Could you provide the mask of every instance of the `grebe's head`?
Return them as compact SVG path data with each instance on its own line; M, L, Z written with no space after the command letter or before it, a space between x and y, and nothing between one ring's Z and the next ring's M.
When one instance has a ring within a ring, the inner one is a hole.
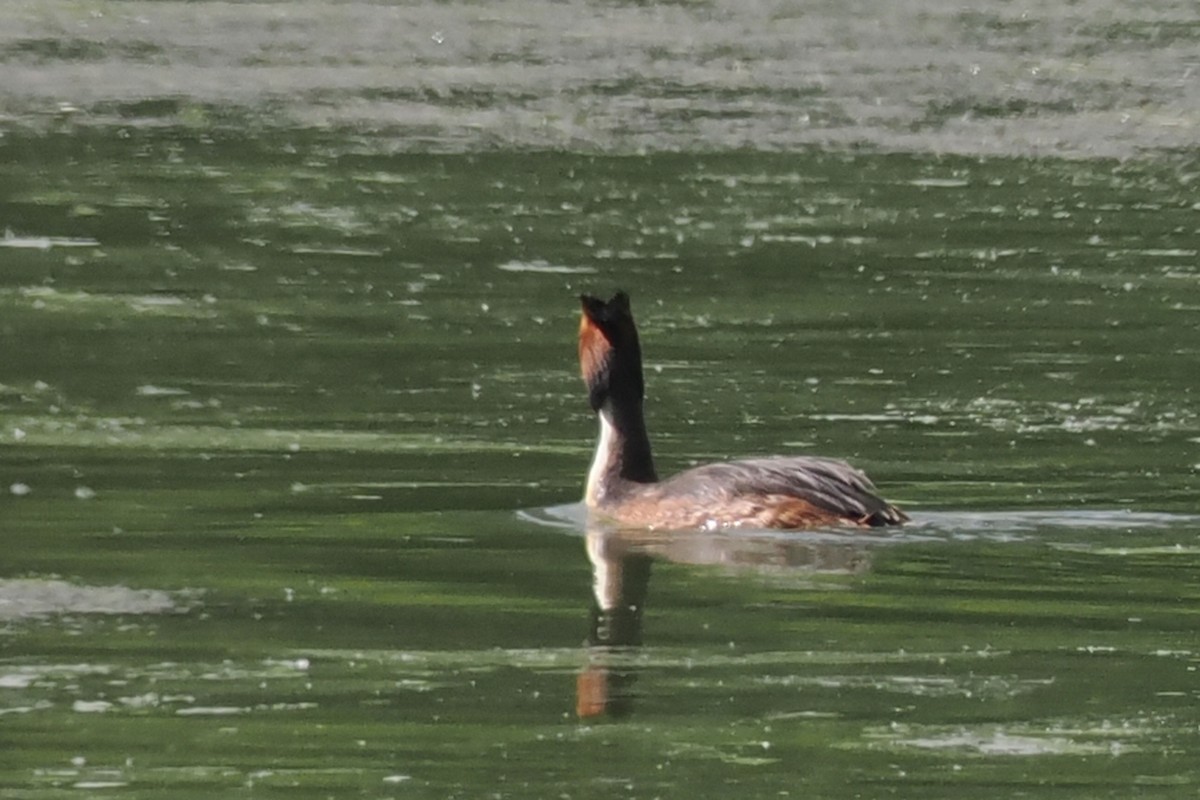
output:
M582 313L579 335L579 354L581 373L589 392L589 400L593 410L598 411L610 400L620 403L640 403L644 395L641 354L637 330L631 313L629 295L619 290L609 301L585 294L581 295Z

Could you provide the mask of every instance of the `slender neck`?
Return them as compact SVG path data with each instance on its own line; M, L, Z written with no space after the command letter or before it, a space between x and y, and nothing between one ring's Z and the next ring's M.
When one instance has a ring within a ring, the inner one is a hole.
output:
M657 478L640 400L636 403L616 405L610 400L601 407L598 414L600 425L600 436L589 473L585 498L588 506L597 506L619 495L632 484L655 483Z

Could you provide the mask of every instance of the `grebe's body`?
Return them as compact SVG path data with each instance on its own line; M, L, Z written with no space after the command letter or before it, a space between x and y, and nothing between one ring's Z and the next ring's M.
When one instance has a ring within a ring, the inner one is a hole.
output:
M627 294L619 291L609 302L584 294L579 344L580 369L589 391L589 400L600 419L600 437L588 477L585 500L591 512L621 525L670 529L731 527L794 528L836 525L873 526L899 525L908 519L901 511L878 496L867 476L842 461L813 457L772 457L711 464L691 469L660 482L655 470L643 414L644 389L640 345Z

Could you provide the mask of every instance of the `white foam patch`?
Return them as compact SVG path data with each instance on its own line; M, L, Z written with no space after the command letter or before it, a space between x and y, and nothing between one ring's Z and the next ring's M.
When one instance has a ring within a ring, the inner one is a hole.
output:
M20 236L7 229L0 241L0 247L46 250L55 247L99 247L99 241L89 237Z
M0 621L5 621L65 614L152 614L172 612L178 608L177 600L169 593L153 589L142 590L119 586L96 587L75 585L59 580L18 579L14 580L0 580Z
M552 264L543 260L536 260L531 262L513 261L498 265L498 269L508 272L521 273L573 274L594 274L596 270L590 267L583 267Z

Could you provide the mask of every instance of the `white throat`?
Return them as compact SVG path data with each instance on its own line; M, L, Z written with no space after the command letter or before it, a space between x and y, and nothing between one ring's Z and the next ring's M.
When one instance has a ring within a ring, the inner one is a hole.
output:
M605 491L604 478L609 466L618 456L616 449L618 445L616 429L612 419L611 405L606 402L599 411L598 416L600 423L600 435L588 475L584 502L590 507L595 507L603 500Z

